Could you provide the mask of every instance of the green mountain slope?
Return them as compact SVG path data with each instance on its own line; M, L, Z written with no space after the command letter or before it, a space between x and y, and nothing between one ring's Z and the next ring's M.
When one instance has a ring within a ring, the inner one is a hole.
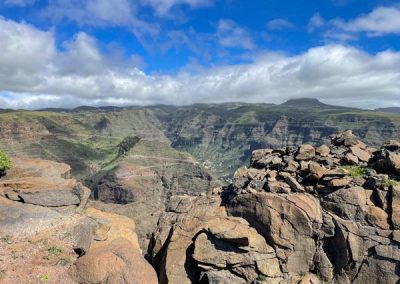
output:
M111 107L94 108L82 107L70 111L60 110L31 112L24 111L0 113L0 148L11 154L45 158L66 162L72 165L74 174L80 178L87 178L96 173L109 164L118 155L118 145L126 136L138 137L145 141L159 141L179 151L188 152L194 157L210 172L218 178L225 179L239 166L247 163L252 150L262 147L280 147L305 143L321 144L328 140L331 134L351 128L355 134L371 145L378 145L391 138L398 138L400 131L400 115L396 113L387 113L334 106L323 104L316 100L307 99L289 100L282 105L234 103L220 104L201 104L178 107L170 106L136 107L121 108Z

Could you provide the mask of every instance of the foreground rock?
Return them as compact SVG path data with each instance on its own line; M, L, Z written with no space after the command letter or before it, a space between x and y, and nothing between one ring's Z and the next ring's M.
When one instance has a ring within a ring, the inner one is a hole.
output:
M122 238L117 238L107 245L93 249L89 253L78 259L74 266L70 269L70 273L74 279L79 283L107 283L112 284L116 283L139 284L158 284L157 276L154 270L148 262L144 260L139 251L130 241Z
M236 172L232 184L221 191L214 190L215 196L195 197L174 197L171 205L160 219L157 231L154 235L149 251L159 275L160 283L251 283L255 281L274 283L398 283L400 279L400 213L399 203L400 191L396 179L396 169L393 156L398 153L400 143L392 141L377 152L357 139L351 132L347 131L332 137L332 143L315 148L309 144L294 148L256 150L253 154L250 168L241 168Z
M126 217L104 212L91 208L83 211L91 191L73 179L69 178L69 166L49 161L25 159L13 159L13 168L0 181L0 283L7 283L124 283L158 283L154 270L145 260L141 254L133 220ZM109 257L105 261L104 256Z

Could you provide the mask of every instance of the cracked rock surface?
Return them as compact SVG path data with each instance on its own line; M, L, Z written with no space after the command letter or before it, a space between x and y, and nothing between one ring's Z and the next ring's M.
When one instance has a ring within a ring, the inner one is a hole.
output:
M308 145L278 149L263 149L254 151L250 166L238 169L230 186L213 190L214 195L197 197L174 196L166 213L161 216L149 248L149 254L158 273L160 283L359 283L400 283L400 186L398 182L399 167L397 158L400 154L400 142L390 141L377 150L369 147L348 131L332 136L331 144L318 146Z

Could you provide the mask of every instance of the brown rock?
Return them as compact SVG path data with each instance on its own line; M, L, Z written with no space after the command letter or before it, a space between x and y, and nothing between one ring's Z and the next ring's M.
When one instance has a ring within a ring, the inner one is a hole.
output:
M352 165L356 165L360 162L359 161L358 157L350 153L347 153L344 158L347 163Z
M330 153L330 148L326 145L325 144L320 146L316 149L316 153L322 157L327 157Z
M137 248L132 243L127 240L122 238L118 238L105 246L93 249L89 253L78 259L76 263L70 268L70 274L77 283L88 283L99 284L103 283L110 284L157 284L158 282L156 274L153 268L144 259Z
M329 180L326 184L331 187L343 187L349 185L349 184L351 181L351 179L349 178L341 178L339 179L335 179Z
M12 158L13 168L7 173L6 177L2 178L0 182L0 195L14 201L22 202L30 204L48 207L58 207L76 205L80 205L78 209L82 209L86 204L91 191L79 183L74 179L68 179L70 171L70 167L65 164L43 160L36 160L20 158Z
M322 178L325 174L327 172L326 168L315 162L311 162L308 168L310 172L311 173L313 178L318 180Z
M273 180L274 181L269 181L266 185L266 190L273 193L284 193L289 194L291 190L290 187L287 183L279 181Z
M392 209L392 213L391 218L393 226L396 230L399 230L400 228L400 186L398 183L396 186L392 187L392 201L391 205Z
M350 149L353 155L357 157L360 160L364 162L368 162L372 155L372 154L364 150L363 150L356 146L351 146Z
M104 212L93 208L89 208L84 212L87 216L95 220L100 224L104 223L108 224L102 229L106 230L108 235L104 236L105 231L100 239L106 239L103 241L97 241L92 243L92 248L104 247L108 245L116 239L121 238L128 240L135 249L140 250L138 239L137 235L135 231L135 224L133 220L127 217L119 215L112 213ZM107 226L109 228L107 231Z
M292 160L289 160L287 163L287 167L285 169L286 172L292 172L292 173L297 171L300 165L296 161Z
M392 239L397 242L400 243L400 230L394 230L393 233Z
M315 250L315 243L312 237L313 233L313 224L318 224L322 217L319 208L319 201L307 194L296 194L288 195L288 199L272 193L259 193L256 195L239 195L232 200L228 206L228 211L235 216L242 216L249 221L250 225L257 229L266 238L276 247L278 257L284 259L285 264L284 269L293 273L301 273L308 272L312 264ZM303 196L299 199L293 199L287 200L293 196Z
M399 174L400 176L400 152L395 153L391 152L389 154L389 160L390 164L394 170L396 174Z
M271 149L260 149L252 152L252 156L251 161L252 164L257 161L272 153L273 150Z
M324 175L324 177L344 177L349 175L348 171L344 170L346 169L339 168L335 168L335 169L328 170Z
M347 131L340 133L336 135L332 138L332 143L337 146L341 146L341 145L349 147L348 146L356 145L360 142L359 141L355 135L353 134L351 130L347 130Z
M396 246L383 245L379 245L375 247L375 250L378 256L384 257L396 261L400 262L400 249Z
M287 176L285 179L286 181L292 189L296 192L304 193L305 191L304 187L300 184L299 184L295 178L291 176Z
M312 159L315 155L316 154L315 149L314 147L308 144L302 144L298 149L296 156L296 160L308 160Z
M297 283L301 284L321 284L321 282L317 276L313 274L310 273L306 275L300 280L301 281Z
M353 188L340 189L326 196L322 204L325 209L332 212L343 219L356 221L363 225L367 226L372 225L382 229L389 229L390 227L388 221L388 215L385 211L378 207L374 206L371 200L371 197L373 193L371 190L366 190L361 187L351 187Z

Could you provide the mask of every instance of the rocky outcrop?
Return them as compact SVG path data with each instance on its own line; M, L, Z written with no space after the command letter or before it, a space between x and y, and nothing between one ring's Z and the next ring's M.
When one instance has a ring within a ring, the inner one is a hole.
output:
M156 273L149 263L142 257L137 236L135 230L135 224L133 220L126 217L104 212L91 208L84 210L90 193L88 189L74 179L69 178L70 166L50 161L13 158L13 167L5 176L0 179L0 259L7 259L11 261L0 261L0 282L11 283L47 282L52 283L119 283L123 284L134 283L158 283Z
M396 181L393 154L381 155L387 151L397 154L396 142L392 141L379 150L368 147L349 131L332 136L331 144L315 147L311 145L278 149L261 149L253 152L250 168L240 168L235 174L232 184L222 190L214 190L214 196L194 197L174 197L174 201L159 221L158 228L153 237L149 251L159 275L160 283L250 283L254 282L279 283L394 283L400 282L399 201L400 191Z
M18 202L49 207L76 206L80 204L85 205L90 195L90 190L79 183L74 179L68 179L70 171L69 165L49 161L17 158L12 158L12 169L8 171L6 176L0 180L0 196Z
M154 270L149 263L145 261L138 250L132 248L132 243L122 237L114 240L109 244L105 246L93 249L86 255L78 259L70 271L70 273L75 281L79 283L85 283L112 284L116 283L137 284L158 284L157 276Z

